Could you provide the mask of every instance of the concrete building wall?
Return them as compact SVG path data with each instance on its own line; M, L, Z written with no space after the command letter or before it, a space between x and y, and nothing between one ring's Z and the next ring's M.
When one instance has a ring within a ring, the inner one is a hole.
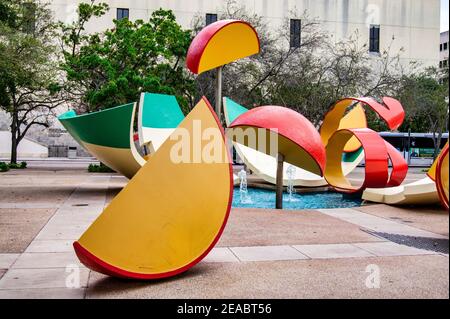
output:
M48 157L48 150L47 146L40 144L35 141L31 140L25 137L20 143L18 147L18 158L31 158L33 157L40 158ZM8 159L11 155L11 133L8 131L0 131L0 158L4 158Z
M439 44L440 22L440 0L275 0L242 0L238 3L245 5L248 12L255 13L264 17L269 25L276 27L281 26L286 19L292 18L292 10L302 14L306 9L309 16L317 18L320 22L321 27L337 41L347 38L358 30L360 46L369 41L369 24L380 24L380 50L384 49L392 43L392 52L396 52L403 47L402 59L406 62L413 60L419 61L426 66L437 66L439 61L439 54L435 51ZM96 19L88 24L87 32L101 31L114 25L112 21L116 16L117 8L128 8L131 20L142 19L146 20L154 10L161 8L173 10L179 23L186 28L191 28L194 16L198 15L203 16L207 13L219 13L225 9L227 1L219 0L112 0L107 2L110 6L110 11L104 16ZM69 22L76 17L75 11L80 1L60 0L53 0L51 6L58 20Z
M439 51L440 49L439 66L442 67L447 67L448 65L449 51L449 31L445 31L447 32L442 32L440 35L440 42Z

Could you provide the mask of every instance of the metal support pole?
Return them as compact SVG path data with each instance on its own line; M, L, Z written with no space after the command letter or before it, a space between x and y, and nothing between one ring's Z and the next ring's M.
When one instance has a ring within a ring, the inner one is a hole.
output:
M222 121L221 115L222 101L222 70L223 66L216 68L216 77L215 96L215 111L220 122Z
M276 209L282 209L283 203L282 204L283 186L283 169L284 155L280 153L278 153L277 158L277 163L276 184Z

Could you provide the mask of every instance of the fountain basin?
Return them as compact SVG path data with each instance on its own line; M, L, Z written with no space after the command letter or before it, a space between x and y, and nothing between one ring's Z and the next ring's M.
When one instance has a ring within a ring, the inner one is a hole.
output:
M324 191L322 192L295 193L291 196L287 193L283 193L283 209L291 210L308 209L346 208L361 206L362 201L361 198L345 196L339 193L330 191ZM240 187L235 187L233 195L232 207L241 208L256 208L275 209L275 191L249 187L247 189L248 195L244 201L241 201L240 191Z

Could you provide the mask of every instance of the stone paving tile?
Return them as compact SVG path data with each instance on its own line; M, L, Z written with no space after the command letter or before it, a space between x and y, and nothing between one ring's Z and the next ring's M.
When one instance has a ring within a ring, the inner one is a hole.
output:
M254 246L252 247L230 247L231 251L242 261L266 261L287 260L291 260L308 259L308 257L302 254L297 250L292 247L288 246Z
M0 281L0 290L15 289L49 288L66 288L66 280L69 282L79 274L79 287L82 288L87 286L89 271L84 268L79 268L78 270L61 268L45 268L43 269L10 269L3 277Z
M68 266L75 265L84 268L84 267L79 261L74 251L69 252L53 253L23 253L16 261L13 265L11 269L26 269L59 268L64 268Z
M335 258L343 258L366 257L373 257L374 255L362 249L351 244L327 244L323 245L294 245L293 247L298 250L303 254L309 257L314 259Z
M0 202L0 208L11 209L34 209L38 208L43 209L51 208L49 209L57 208L61 206L62 205L54 202L30 202L26 203L14 202L8 203L10 202Z
M391 242L381 242L377 243L358 243L352 244L371 253L377 256L402 256L423 255L437 255L437 253L432 251L424 250L416 248L398 244Z
M44 289L18 289L0 290L0 299L83 299L85 295L85 288L46 288Z
M209 253L202 261L203 262L239 262L239 260L233 253L229 248L217 247L219 248L213 248Z
M50 227L45 227L35 238L35 240L59 240L64 239L77 240L84 232L87 228L87 226L72 225L68 225L62 226L55 225Z
M24 253L50 253L69 252L73 252L73 240L34 240L27 248Z
M21 254L6 253L8 254L0 254L0 269L9 269L11 266L16 260L20 255Z
M413 227L390 220L361 212L350 208L344 208L342 209L319 209L320 212L357 225L367 229L379 232L391 233L403 235L437 238L447 238L441 235Z

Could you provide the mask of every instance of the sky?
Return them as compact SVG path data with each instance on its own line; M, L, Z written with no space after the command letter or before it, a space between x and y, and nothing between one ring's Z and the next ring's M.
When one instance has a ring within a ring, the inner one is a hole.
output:
M449 0L441 0L441 25L440 30L441 32L450 30L449 29Z

